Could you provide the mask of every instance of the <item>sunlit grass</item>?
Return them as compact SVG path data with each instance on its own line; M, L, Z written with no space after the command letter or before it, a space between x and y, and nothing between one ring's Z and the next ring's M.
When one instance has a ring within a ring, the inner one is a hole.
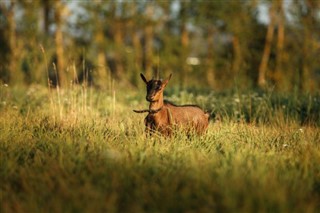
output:
M143 95L119 91L115 93L101 92L89 88L79 87L60 92L60 102L56 90L49 91L45 88L33 87L23 90L1 86L0 129L0 165L1 212L177 212L193 211L200 212L226 211L243 212L269 211L274 212L317 212L320 206L320 133L317 120L311 120L308 125L301 125L299 110L295 112L292 108L299 109L302 101L307 100L307 117L316 108L318 99L301 97L300 99L274 97L269 95L248 94L244 96L211 94L205 95L192 95L185 92L174 96L169 93L168 98L179 103L197 103L210 110L222 119L212 119L207 135L189 137L179 131L172 138L155 137L146 139L144 132L143 115L133 113L131 109L147 107Z

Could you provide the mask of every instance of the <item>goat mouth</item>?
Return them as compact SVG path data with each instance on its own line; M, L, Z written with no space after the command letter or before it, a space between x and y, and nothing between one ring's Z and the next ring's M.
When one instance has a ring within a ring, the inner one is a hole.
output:
M146 100L149 102L156 102L156 100L151 99L153 98L147 97L146 96Z

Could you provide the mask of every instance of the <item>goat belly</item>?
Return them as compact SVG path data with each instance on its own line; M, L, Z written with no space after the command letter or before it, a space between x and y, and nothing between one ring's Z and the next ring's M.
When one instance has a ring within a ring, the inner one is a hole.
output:
M201 133L205 131L208 125L208 117L199 107L191 106L182 106L180 107L173 107L168 110L169 112L170 110L170 115L172 118L172 124L179 126L181 128L188 130L197 131L195 132Z

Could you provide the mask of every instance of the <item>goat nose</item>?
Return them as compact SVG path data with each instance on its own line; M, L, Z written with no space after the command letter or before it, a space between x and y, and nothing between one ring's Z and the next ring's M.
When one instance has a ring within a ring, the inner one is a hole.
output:
M146 96L146 100L148 101L152 101L152 98L150 96Z

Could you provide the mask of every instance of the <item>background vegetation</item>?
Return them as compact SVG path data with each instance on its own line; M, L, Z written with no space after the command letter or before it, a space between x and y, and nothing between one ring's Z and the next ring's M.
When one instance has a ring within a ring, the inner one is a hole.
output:
M319 62L320 44L320 4L318 0L259 0L197 1L185 0L159 1L155 0L149 1L86 1L39 0L35 1L7 0L0 3L1 32L0 43L1 70L0 79L6 84L37 84L46 85L48 77L52 85L69 86L71 81L80 82L85 78L90 79L90 84L103 89L111 89L113 80L133 89L139 85L138 73L142 72L151 77L158 69L162 76L172 73L176 76L175 83L181 87L202 87L220 90L239 88L275 87L278 91L302 91L313 92L319 90L320 66Z
M319 0L187 1L81 1L41 0L37 1L5 0L0 3L0 212L245 212L318 212L320 208L320 156L319 37L320 33ZM211 113L211 121L206 135L189 137L178 131L172 138L164 138L157 135L146 139L144 132L143 115L133 113L131 109L143 109L147 107L143 83L139 78L140 71L149 76L174 74L166 89L164 97L178 104L197 104Z

